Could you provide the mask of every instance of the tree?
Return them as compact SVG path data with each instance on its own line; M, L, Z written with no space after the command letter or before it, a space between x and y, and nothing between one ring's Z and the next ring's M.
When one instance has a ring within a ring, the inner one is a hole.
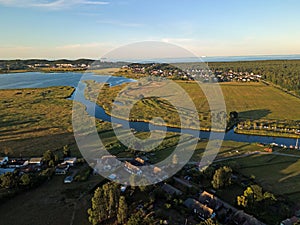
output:
M127 223L127 225L139 225L141 224L146 225L150 225L154 224L153 218L146 217L146 219L144 213L142 211L138 211L137 213L131 215Z
M251 185L244 191L244 195L247 199L249 203L253 204L255 201L258 202L262 200L263 200L263 193L262 188L258 185Z
M29 186L30 185L32 180L30 175L28 174L23 174L20 178L20 184L23 186Z
M132 189L135 189L135 187L137 183L137 176L135 174L131 174L133 175L130 175L129 179L129 183L130 183Z
M247 187L242 196L237 196L237 204L245 208L247 207L250 208L254 208L258 205L257 204L261 205L263 204L266 208L268 205L272 205L277 200L275 196L272 193L268 192L263 192L262 187L261 187L258 185L249 185L251 186Z
M55 156L52 151L48 150L43 154L43 161L44 161L48 164L46 165L52 166L54 165L55 157Z
M128 225L136 225L145 224L144 219L144 217L141 211L138 211L138 212L132 215L131 216L128 221L127 224Z
M9 173L11 172L7 173L6 173L0 176L1 186L3 188L14 188L18 186L19 180L18 176L14 173Z
M210 218L206 220L199 223L201 224L198 225L216 225L216 223Z
M127 219L128 208L127 205L126 200L124 196L121 196L119 200L119 206L117 216L117 220L119 224L125 224L125 223Z
M239 196L237 196L237 205L239 206L246 207L247 205L247 200L245 196L243 195Z
M141 178L138 183L139 184L139 188L141 192L145 192L149 189L147 185L147 180L145 178Z
M93 225L97 225L100 224L103 220L107 219L107 215L105 205L103 204L104 198L104 194L103 189L99 188L97 188L92 199L92 206L89 210L88 208L89 220Z
M233 112L229 112L231 113L229 114L231 119L233 120L238 119L238 112L234 111L231 111Z
M223 188L230 185L231 184L231 180L232 170L230 167L224 166L215 171L212 182L213 188L218 189Z
M116 215L116 211L118 208L118 203L119 195L116 190L116 189L111 188L109 191L108 201L108 205L109 217L112 217Z
M63 145L63 153L64 159L66 157L70 157L71 155L71 151L69 147L69 145L65 145L64 147Z

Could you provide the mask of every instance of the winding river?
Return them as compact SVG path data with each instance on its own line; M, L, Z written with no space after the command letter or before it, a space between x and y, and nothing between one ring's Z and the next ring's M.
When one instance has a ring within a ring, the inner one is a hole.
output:
M134 82L134 80L121 77L116 77L104 75L95 75L91 73L87 73L83 76L83 74L74 72L66 73L51 73L29 72L28 73L0 74L0 89L38 88L56 86L71 86L76 87L77 100L78 100L86 106L86 109L89 114L104 121L111 121L111 117L105 113L103 108L88 100L84 96L85 84L80 81L82 80L94 80L97 82L108 82L112 86L119 85L128 82ZM231 140L240 142L259 143L275 143L289 146L294 144L295 146L296 140L292 138L284 138L263 136L236 134L232 129L225 134L225 140ZM130 122L130 127L138 131L149 131L149 124L145 122ZM195 131L187 129L183 129L167 127L168 131L185 133L194 135ZM200 133L200 138L209 138L211 133L202 131ZM121 119L117 119L117 123L121 124L126 127L127 122ZM150 125L154 129L162 130L163 128L159 126ZM218 133L214 133L213 137L216 138L223 136Z

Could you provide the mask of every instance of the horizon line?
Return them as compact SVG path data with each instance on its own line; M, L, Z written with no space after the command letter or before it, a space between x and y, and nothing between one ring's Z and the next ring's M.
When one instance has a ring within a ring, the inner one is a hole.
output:
M299 56L300 58L300 53L295 53L291 54L262 54L242 55L221 55L207 56L205 55L201 56L179 57L170 57L154 58L150 58L147 60L159 59L178 59L187 58L185 59L192 58L199 58L203 59L208 58L235 57L265 57L272 56L270 57L290 56ZM83 57L73 58L46 58L40 57L42 58L34 57L27 57L25 58L12 58L2 59L0 57L0 61L19 60L46 60L50 61L63 60L67 60L74 61L83 59L86 60L95 60L108 59L106 58L100 57L96 59L96 58ZM134 58L130 58L124 59L120 58L116 60L134 60ZM148 59L146 58L141 58L141 60L146 60Z

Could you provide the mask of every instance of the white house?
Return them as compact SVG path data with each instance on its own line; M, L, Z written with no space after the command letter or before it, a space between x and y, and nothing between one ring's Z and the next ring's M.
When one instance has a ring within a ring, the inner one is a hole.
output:
M43 159L40 157L36 158L32 158L29 160L29 164L33 164L39 166L41 166L43 163Z
M138 175L142 175L142 171L139 167L135 166L130 163L126 161L125 164L124 169L128 172L132 174Z
M64 160L63 164L67 164L71 166L74 166L76 164L77 160L77 158L75 157L67 157L69 158L64 158Z

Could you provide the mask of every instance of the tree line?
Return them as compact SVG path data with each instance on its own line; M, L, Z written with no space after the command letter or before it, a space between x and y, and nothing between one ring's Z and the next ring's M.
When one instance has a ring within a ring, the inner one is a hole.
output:
M218 70L222 70L223 72L227 72L230 70L237 72L245 72L257 74L261 75L263 79L281 87L289 91L292 91L299 96L300 92L300 60L268 60L264 61L260 61L226 62L214 62L207 64L213 71Z

